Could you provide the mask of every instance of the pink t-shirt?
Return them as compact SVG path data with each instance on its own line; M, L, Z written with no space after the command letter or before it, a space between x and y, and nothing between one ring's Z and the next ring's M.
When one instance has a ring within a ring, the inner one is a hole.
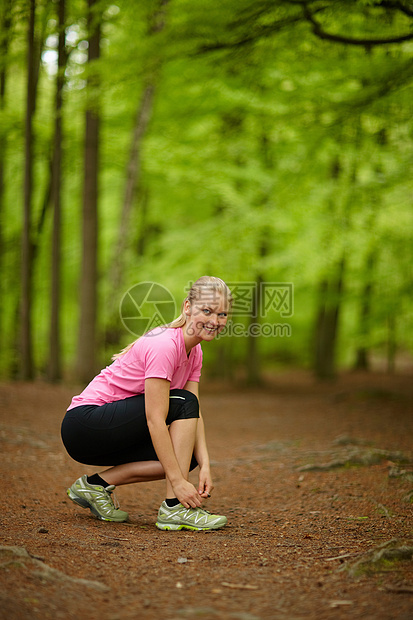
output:
M182 328L168 328L158 327L139 338L128 352L115 360L112 364L101 371L89 384L80 395L73 398L68 410L81 405L90 404L101 405L144 393L146 378L159 378L169 380L171 389L183 389L188 381L194 381L199 382L202 364L202 351L200 343L192 348L188 357L186 352Z

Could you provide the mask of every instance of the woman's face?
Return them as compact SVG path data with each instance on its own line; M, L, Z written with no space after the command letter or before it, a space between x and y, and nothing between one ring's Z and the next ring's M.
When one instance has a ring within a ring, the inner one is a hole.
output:
M191 303L187 301L184 308L187 317L186 334L197 337L207 341L213 340L217 334L225 327L228 319L228 302L223 296L215 292L208 291L205 295L201 295L199 299L195 300Z

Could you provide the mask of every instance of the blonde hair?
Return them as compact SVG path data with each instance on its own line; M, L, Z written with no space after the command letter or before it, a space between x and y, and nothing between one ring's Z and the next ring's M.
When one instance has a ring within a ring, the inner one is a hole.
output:
M184 311L185 302L189 301L191 305L194 301L204 299L210 301L216 299L216 295L222 296L228 305L228 312L231 308L233 299L230 289L222 279L212 276L200 276L191 286L186 297L181 304L181 312L179 316L170 323L163 326L166 328L179 328L184 326L186 322L186 317ZM123 349L112 357L112 361L122 356L130 350L140 337L129 344Z

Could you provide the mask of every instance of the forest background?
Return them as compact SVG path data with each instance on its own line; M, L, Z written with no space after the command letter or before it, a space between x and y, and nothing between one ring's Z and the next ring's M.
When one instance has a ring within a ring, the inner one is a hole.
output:
M135 338L124 321L126 300L145 315L141 284L162 303L175 299L177 311L190 281L205 273L220 276L232 286L236 301L231 324L246 327L243 335L228 334L204 349L206 375L258 383L267 372L285 365L311 368L319 378L332 378L339 368L403 370L413 351L412 285L413 245L413 140L413 4L403 0L201 0L108 1L104 0L1 0L0 79L0 373L3 378L46 378L54 382L66 376L86 383L119 349Z

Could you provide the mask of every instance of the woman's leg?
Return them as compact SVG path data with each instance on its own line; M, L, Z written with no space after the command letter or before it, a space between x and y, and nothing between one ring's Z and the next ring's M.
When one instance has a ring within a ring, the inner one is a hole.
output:
M116 476L117 484L125 484L129 482L163 478L164 474L158 465L154 464L158 459L153 446L146 419L144 394L100 406L83 406L68 411L62 424L62 440L70 456L79 462L90 465L115 466L128 465L128 468L114 469L112 473ZM195 395L185 390L171 390L170 404L166 423L170 429L173 445L181 452L185 443L188 439L186 431L181 439L181 432L176 432L175 426L177 422L188 423L189 428L195 426L199 417L199 405ZM189 431L189 440L192 450L195 441L192 437L193 430ZM187 453L182 456L182 466L186 469ZM145 464L149 462L153 463L148 468Z
M164 479L165 475L163 467L159 461L138 461L114 466L98 474L110 485L120 486L133 483L154 481L157 480Z
M127 514L116 511L113 506L107 488L126 484L164 479L165 475L163 467L157 458L146 421L144 396L142 395L101 406L84 406L68 412L62 424L62 438L65 446L72 458L87 464L113 466L94 476L82 476L68 490L69 498L84 507L90 507L94 514L107 520L125 520ZM196 396L184 390L172 390L170 397L170 405L166 422L169 427L175 452L184 476L188 476L189 469L197 466L193 453L199 408ZM173 497L173 491L169 486L168 497Z
M122 485L141 482L147 482L166 478L162 464L158 461L139 461L115 466L104 471L99 474L109 485L121 486ZM193 454L196 432L197 418L193 418L186 420L177 420L172 423L169 430L174 451L183 476L188 479L189 471ZM167 489L166 498L174 498L173 489L167 479Z
M172 443L176 457L182 473L185 479L188 479L190 466L195 444L196 432L197 428L198 418L190 418L192 419L178 420L174 421L170 426L169 430ZM176 497L168 477L166 480L166 498L169 499Z

